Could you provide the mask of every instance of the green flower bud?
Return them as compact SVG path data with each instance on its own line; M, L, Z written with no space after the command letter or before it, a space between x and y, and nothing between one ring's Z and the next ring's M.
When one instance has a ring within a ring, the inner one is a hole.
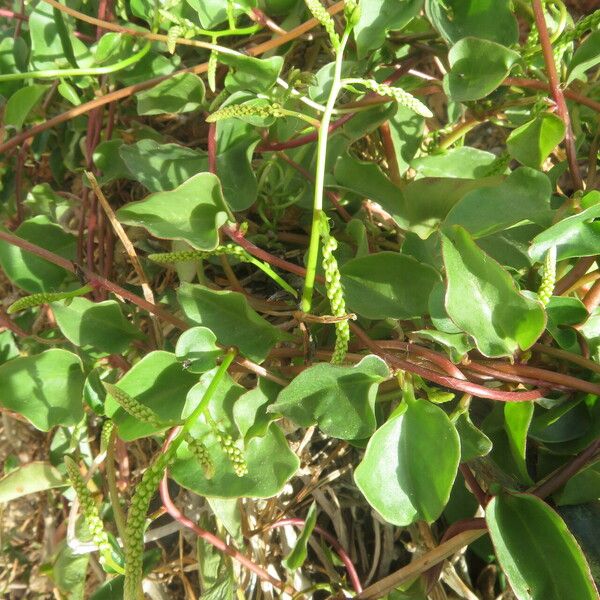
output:
M102 383L107 391L125 411L138 420L157 428L161 428L167 426L154 411L141 403L119 388L115 385L108 383Z
M338 49L340 45L340 41L335 29L335 22L331 16L319 0L305 0L306 5L314 17L325 29L329 36L334 49Z
M188 445L188 448L192 454L200 464L207 479L211 479L214 475L215 470L213 461L205 445L200 440L193 438L189 433L186 437L186 441Z
M248 467L242 451L235 444L234 440L230 435L215 428L215 435L217 436L220 446L232 464L234 471L238 477L242 477L248 473Z
M181 26L176 25L171 27L168 31L167 36L167 48L170 54L174 54L176 49L177 40L181 35L183 30Z
M542 272L542 279L540 287L538 291L538 297L545 308L548 305L553 293L556 281L556 247L552 246L547 252Z
M280 105L276 103L270 103L265 100L264 102L260 101L252 101L245 104L237 104L224 107L211 114L206 118L206 122L210 123L231 118L240 117L258 117L265 118L270 116L278 118L284 115Z
M432 117L433 115L429 108L412 95L401 88L379 83L374 80L363 80L361 83L371 90L380 95L394 98L399 104L408 108L420 115L424 117Z

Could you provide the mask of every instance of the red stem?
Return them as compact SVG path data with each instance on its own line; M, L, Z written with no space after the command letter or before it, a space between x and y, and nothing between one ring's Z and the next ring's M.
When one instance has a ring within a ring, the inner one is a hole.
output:
M561 295L575 284L580 278L584 276L597 259L594 255L590 257L584 257L580 258L566 275L557 282L554 291L554 295Z
M402 182L401 176L398 167L398 162L389 124L388 122L384 122L379 127L379 131L386 160L388 167L390 179L393 183L399 186Z
M490 498L483 490L476 479L468 465L464 463L459 465L459 469L468 487L475 497L482 508L485 508Z
M216 160L217 152L216 127L216 123L209 123L208 136L208 149L208 166L209 172L216 175L217 173L217 158Z
M226 554L254 573L261 579L270 583L275 587L287 593L295 594L295 591L290 589L286 584L270 575L267 571L234 548L210 532L201 528L195 523L184 515L175 505L170 496L168 488L168 475L166 471L160 484L159 489L163 505L170 516L187 528L222 552ZM162 451L164 453L177 433L179 428L174 428L167 437L163 446Z
M328 532L316 525L313 529L326 540L330 544L344 564L345 566L351 583L357 593L361 593L363 589L355 567L349 556L337 539ZM305 520L298 518L285 518L270 525L265 529L271 529L281 527L288 525L293 525L299 527L305 527Z
M543 8L541 0L532 0L536 24L539 34L541 46L549 81L551 92L557 107L558 114L564 122L566 130L565 139L566 150L569 167L575 188L579 190L583 188L583 183L577 161L575 142L569 114L564 95L561 88L555 64L552 46L546 25Z
M600 279L598 279L586 294L583 300L584 305L590 314L600 305Z

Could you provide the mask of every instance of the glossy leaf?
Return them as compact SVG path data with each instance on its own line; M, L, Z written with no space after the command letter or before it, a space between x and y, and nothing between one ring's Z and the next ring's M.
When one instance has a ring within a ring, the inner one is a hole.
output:
M283 57L279 56L274 56L264 59L243 55L239 55L221 54L219 58L220 62L229 65L230 69L225 79L225 87L232 94L239 91L249 91L255 93L265 93L274 86L283 66Z
M443 251L448 281L445 304L449 316L461 329L473 337L479 350L486 356L510 356L518 349L526 350L537 340L545 328L545 313L540 303L524 296L518 291L510 274L500 265L491 259L477 247L465 229L455 226L450 237L443 236Z
M363 0L360 5L360 18L354 29L354 34L358 51L359 58L364 58L369 51L383 46L388 30L400 30L412 20L421 9L424 0Z
M57 425L74 425L80 421L83 416L82 395L84 380L81 361L75 354L61 349L50 349L40 354L15 358L0 366L0 405L9 410L19 413L27 419L38 429L46 431Z
M5 274L14 284L31 293L56 291L67 279L72 279L71 275L64 269L8 243L0 240L0 264ZM53 223L46 217L40 215L23 222L13 233L19 237L42 247L74 262L76 253L76 240L74 236L65 232L60 226Z
M276 414L269 412L268 407L276 401L278 393L281 391L281 386L265 378L260 378L257 384L254 388L247 391L240 396L233 407L233 418L237 428L246 441L255 436L265 436L270 423L277 418Z
M51 306L58 325L65 337L74 344L81 347L90 346L105 352L118 354L123 352L134 339L143 338L142 334L123 316L119 304L113 300L95 303L85 298L73 298L70 303L56 302Z
M542 262L550 247L557 246L557 260L563 260L568 258L597 255L600 244L600 229L597 222L600 217L600 191L591 191L581 200L589 202L589 207L577 214L565 218L560 221L535 237L529 250L530 256L536 261Z
M433 154L417 158L411 162L411 166L419 176L430 177L446 177L472 179L488 176L490 172L490 167L496 159L495 154L468 146L455 147L441 154Z
M448 57L451 69L444 77L444 90L453 100L462 102L481 99L489 94L497 88L507 76L512 66L520 57L518 53L495 42L474 37L466 37L457 42L450 50Z
M444 230L453 225L461 225L475 238L486 236L511 227L524 221L530 221L544 225L550 225L552 217L550 205L551 187L547 175L529 168L523 167L511 172L502 183L494 187L488 187L474 190L468 193L450 210L443 224Z
M566 598L576 598L580 600L597 599L597 592L592 581L587 563L577 543L562 519L542 499L526 494L511 495L503 494L493 498L486 508L486 520L499 562L508 579L515 594L519 600L562 600Z
M232 210L239 211L247 209L256 201L258 190L256 175L251 164L253 152L260 139L255 129L249 125L236 119L231 119L217 122L217 172L220 178L225 199Z
M430 266L420 263L409 256L392 252L381 252L350 260L342 266L341 271L346 302L350 310L370 319L394 318L407 319L419 317L427 312L427 301L434 285L440 279L438 273Z
M252 360L260 362L265 359L267 355L276 342L287 336L258 315L249 305L244 296L236 292L226 291L215 291L201 285L195 285L183 283L177 291L179 301L186 317L190 322L209 328L216 336L222 346L236 346L241 353Z
M437 519L448 501L460 459L460 443L458 433L446 414L442 409L424 400L416 400L405 394L408 403L377 430L368 443L364 458L355 471L355 481L370 505L388 522L400 526L406 526L419 520L424 520L430 523Z
M510 0L426 0L426 13L432 23L447 42L454 43L467 36L474 36L509 46L517 42L518 38L518 31L517 22L511 8Z
M6 503L10 501L21 497L25 495L35 493L69 485L63 478L59 472L48 462L34 461L18 467L12 470L6 475L0 479L0 503Z
M600 499L600 462L597 461L574 475L555 496L557 504L560 506L581 504L595 500Z
M478 428L473 424L468 413L462 413L454 423L460 438L461 456L460 462L463 463L489 454L492 449L492 441Z
M197 377L185 370L173 354L161 350L148 353L128 371L117 383L119 388L142 404L149 407L166 423L178 422L181 417L187 393L197 381ZM105 412L108 417L114 420L118 428L119 437L127 442L150 435L159 430L146 423L137 420L122 409L118 403L108 394L105 403Z
M196 75L192 73L182 73L169 78L155 86L136 95L137 105L137 111L139 115L150 115L192 112L200 108L204 100L205 90L203 81Z
M205 154L177 144L162 144L150 139L144 139L134 144L128 145L119 145L118 151L127 173L126 177L138 181L152 192L173 190L187 181L194 175L208 170L208 160ZM115 169L115 165L111 165L111 169ZM96 152L101 152L99 146Z
M269 413L281 414L299 425L307 427L316 423L325 434L340 439L366 439L376 428L374 409L378 385L389 376L388 368L380 358L371 355L362 359L359 363L352 367L341 366L324 363L311 366L298 375L291 383L280 392L276 402L267 409Z
M18 130L22 129L23 124L32 110L41 102L43 96L50 86L43 84L31 84L15 92L10 98L6 104L4 116L4 120L5 124L13 127Z
M216 345L217 338L211 330L205 327L193 327L182 333L177 342L175 353L178 359L190 373L203 373L215 367L217 363L218 358L223 355L223 350Z
M554 113L545 112L511 132L507 140L507 149L513 158L525 165L534 168L540 168L542 164L560 142L564 139L565 133L564 121Z
M146 228L150 233L160 238L182 240L199 250L213 250L218 244L218 228L228 220L220 184L217 177L209 173L199 173L189 179L174 190L152 194L143 200L130 203L117 211L117 216L121 222Z
M522 402L518 403L505 403L504 409L505 430L508 438L510 450L517 466L522 480L533 484L527 469L526 460L526 451L528 431L533 416L534 408L533 402Z

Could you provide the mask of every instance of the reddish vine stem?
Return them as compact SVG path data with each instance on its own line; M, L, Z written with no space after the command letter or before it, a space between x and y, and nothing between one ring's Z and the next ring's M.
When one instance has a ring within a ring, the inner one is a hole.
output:
M275 587L289 594L293 595L297 593L294 589L272 576L264 569L249 558L210 532L201 528L194 522L183 514L176 506L170 496L168 488L168 474L166 471L159 486L160 495L163 505L169 515L185 527L190 529L199 537L212 545L220 551L226 554L254 573L261 579L268 582ZM161 451L163 453L167 450L172 440L178 432L178 428L174 428L167 437Z
M199 65L179 70L164 76L156 77L141 83L129 86L104 95L75 107L25 131L0 144L0 154L4 153L22 143L26 140L47 130L79 116L88 113L95 108L119 100L126 98L136 93L153 87L164 80L183 73L201 74L207 71L209 64L205 62ZM315 18L306 21L286 33L262 43L250 47L245 51L252 56L258 56L272 49L280 46L299 37L319 24ZM147 33L142 31L127 28L94 18L73 10L57 2L49 2L54 6L75 17L95 25L100 25L105 29L166 42L168 36ZM339 2L328 9L331 15L343 10L343 2ZM177 43L185 45L196 45L193 40L178 38Z
M477 500L481 507L485 509L486 506L490 498L483 490L467 464L463 463L459 465L459 469L468 487Z
M552 95L556 104L558 113L565 125L565 144L570 173L576 190L583 189L583 183L577 161L575 142L570 118L564 95L561 88L554 60L553 51L545 20L544 11L541 0L532 0L536 26L539 34L541 46Z
M351 583L357 593L361 593L363 589L361 582L355 567L350 557L338 540L327 531L316 525L313 529L330 544L344 564L348 574ZM305 527L305 520L298 518L285 518L269 525L266 529L271 529L281 527L288 525L293 525L299 527Z
M583 257L578 260L568 273L557 282L554 291L554 295L562 295L565 291L569 289L582 277L583 277L594 263L597 257L592 256L590 257Z
M570 478L576 474L588 464L599 457L600 453L600 439L597 439L570 462L549 475L546 479L536 485L530 492L541 498L545 498L556 491L568 482Z
M392 138L390 127L388 122L384 122L379 127L379 131L384 152L388 168L390 179L393 183L399 186L403 183L401 177L398 167L398 163L395 149Z
M583 299L583 303L590 314L600 305L600 279L595 281L595 282Z

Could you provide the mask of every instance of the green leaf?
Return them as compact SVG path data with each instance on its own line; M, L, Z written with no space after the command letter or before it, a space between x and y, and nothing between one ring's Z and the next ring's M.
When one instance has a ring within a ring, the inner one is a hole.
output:
M509 0L426 0L426 14L430 21L448 43L454 43L467 36L474 36L509 46L518 42L518 27L516 19L511 9L511 4Z
M15 358L0 366L0 388L3 392L0 396L0 405L25 417L38 429L46 431L57 425L75 425L83 418L82 395L84 380L81 361L75 354L61 349L51 349L37 355Z
M0 40L0 73L5 74L12 74L20 72L17 62L17 56L20 50L25 46L25 51L28 52L26 45L22 38L18 37L16 39L12 36L6 35ZM0 83L0 95L8 98L23 86L23 81L16 80L14 81L6 81Z
M570 478L561 490L555 494L556 501L559 506L581 504L595 500L600 498L600 461L596 461Z
M360 4L360 18L353 31L355 37L359 58L364 58L371 50L381 47L386 39L386 35L389 30L399 30L405 27L420 11L424 0L363 0Z
M60 25L58 24L51 6L45 3L38 3L30 13L28 23L31 42L30 62L31 70L38 70L62 68L67 68L71 66L66 59L62 41L59 32ZM86 45L69 32L68 37L75 58L79 67L84 68L92 64L93 58Z
M163 144L151 139L144 139L134 144L128 145L119 144L118 152L126 171L125 177L138 181L152 192L172 190L186 182L194 175L208 170L208 160L206 154L175 144ZM121 173L119 161L112 158L116 165L111 165L111 170L119 166L117 173ZM101 144L95 151L100 152Z
M31 111L39 104L43 96L50 86L46 84L31 84L18 90L11 96L6 104L4 116L4 121L6 125L13 126L15 129L20 130Z
M552 216L550 205L551 187L548 178L545 174L526 167L521 167L511 172L509 176L497 186L473 190L465 195L449 212L443 224L444 231L454 225L461 225L475 238L486 236L511 227L523 221L530 221L549 226Z
M260 137L255 128L237 119L229 119L217 122L217 172L221 181L224 196L229 206L235 211L239 211L247 209L256 201L258 190L256 175L252 165L253 152L259 141Z
M392 252L379 252L350 260L340 268L347 306L350 310L370 319L379 319L388 318L407 319L416 318L427 313L427 302L434 285L440 278L437 272L428 265L420 263L410 256Z
M460 415L454 424L456 428L460 438L461 455L460 462L464 463L479 457L486 456L492 449L492 441L479 429L472 423L469 413L467 412Z
M180 484L203 496L226 498L247 497L270 497L278 493L297 469L299 465L298 457L292 452L281 430L276 424L270 423L264 435L245 440L243 454L248 466L248 473L240 478L235 474L231 463L223 451L210 425L200 419L191 430L192 437L201 440L207 449L214 465L214 475L208 480L194 457L188 451L187 444L183 444L170 471L171 476ZM240 434L233 419L235 406L246 390L234 382L230 376L226 375L217 387L208 405L208 410L213 421L218 424L219 428L238 440ZM214 371L201 375L200 382L191 389L187 397L184 415L189 414L197 407L214 376Z
M219 244L218 229L228 220L219 179L211 173L198 173L172 191L157 192L140 201L130 203L117 211L117 216L124 224L142 226L158 238L182 240L199 250L213 250Z
M416 171L418 177L444 177L474 179L488 175L492 164L496 160L496 156L492 153L468 146L453 148L443 153L420 157L412 161L410 166Z
M486 509L486 520L499 562L511 585L513 591L519 600L562 600L570 598L594 600L598 597L583 553L562 519L539 498L527 494L503 495L493 497Z
M428 339L441 345L448 351L451 359L454 363L460 363L466 356L469 351L473 349L474 345L468 336L462 333L452 333L430 329L431 330L418 330L412 333L424 339Z
M377 202L396 222L401 228L415 233L424 239L431 235L453 206L466 194L475 189L498 185L504 178L500 176L484 178L473 180L449 178L423 178L409 183L401 190L388 179L377 165L371 162L363 162L344 154L336 161L334 174L339 186ZM422 198L428 198L425 203Z
M317 515L316 502L313 502L310 506L305 520L305 524L299 537L290 553L284 558L283 563L288 570L292 570L299 569L305 563L307 556L307 547L308 541L316 525Z
M557 260L563 260L568 258L597 255L600 244L600 227L598 221L600 217L600 191L592 191L585 195L581 202L589 201L589 207L581 212L563 219L535 237L532 242L529 253L533 260L540 262L544 261L547 251L553 246L557 247Z
M215 291L201 285L195 285L183 283L178 290L177 295L183 311L190 322L209 328L216 335L220 345L237 347L242 354L254 361L262 362L276 342L286 337L286 335L257 314L249 305L245 297L240 293L228 291Z
M68 486L68 482L64 481L61 475L50 463L38 461L34 461L18 467L0 479L0 503L6 503L10 501L21 497L25 495L48 490L54 488Z
M154 351L146 355L129 370L118 382L118 387L143 405L148 406L163 420L167 423L178 422L181 418L182 411L185 405L185 399L188 392L197 381L197 377L190 373L186 372L173 354L162 351ZM129 441L148 436L160 430L137 420L126 412L120 406L111 396L107 394L105 404L105 412L108 417L114 420L119 432L119 437L125 441Z
M540 168L543 163L565 136L565 128L564 121L554 113L545 112L517 128L510 134L507 140L507 149L511 156L523 164L533 168Z
M424 400L416 400L405 395L407 401L402 412L397 413L375 432L368 443L364 458L355 471L355 481L370 505L388 522L400 526L406 526L419 520L424 520L430 523L437 519L448 501L460 459L460 443L458 433L446 414L442 409Z
M71 274L62 268L4 241L0 241L0 264L7 277L17 286L31 293L56 291L67 279L73 280ZM13 232L16 236L42 247L62 257L72 261L76 260L76 238L72 235L67 233L58 225L53 223L46 217L40 215L25 221Z
M274 86L281 72L284 60L282 56L275 56L265 59L242 55L219 54L219 61L231 67L225 79L225 86L228 92L233 93L241 91L247 91L255 93L266 93Z
M397 104L397 109L395 113L389 120L390 131L395 152L395 156L399 171L402 175L408 168L410 163L419 149L423 138L425 119L408 108Z
M143 338L142 334L123 316L119 304L113 300L109 300L102 302L93 302L85 298L79 297L71 300L68 305L62 302L53 303L52 308L59 327L67 339L77 346L81 347L90 346L110 354L121 354L133 340Z
M518 349L526 350L537 340L545 328L546 316L541 304L524 296L518 291L510 274L500 265L485 254L470 237L466 230L458 226L454 226L451 238L443 235L443 253L448 281L445 302L447 312L451 319L464 331L473 337L480 352L488 357L510 356Z
M576 79L586 81L585 72L600 63L600 29L591 33L576 50L569 64L569 72L565 86L568 85Z
M276 415L268 411L268 407L275 402L277 396L281 389L281 386L265 378L260 378L255 388L249 390L241 395L236 402L233 408L233 417L236 425L240 433L246 441L253 437L265 435L271 422L277 418Z
M353 440L365 439L372 434L376 427L374 408L379 384L389 377L389 371L384 361L371 354L352 367L320 363L307 368L280 392L276 402L266 410L270 413L281 414L301 426L307 427L316 423L326 435L340 439Z
M138 115L149 115L183 113L191 112L199 109L204 101L205 89L202 79L193 73L181 73L169 78L155 86L136 95Z
M52 571L48 575L53 581L57 588L66 600L84 600L85 596L86 578L86 574L90 557L90 554L78 554L75 550L71 549L65 539L60 545L60 549L56 555L52 567Z
M443 87L445 92L455 101L460 102L475 100L485 97L497 88L507 76L512 66L520 57L518 53L492 41L471 37L466 37L457 42L450 50L448 56L451 69L444 77Z
M531 484L533 483L527 469L526 460L526 451L528 431L532 420L534 410L534 406L533 402L521 402L519 403L506 403L504 406L504 413L505 427L510 449L522 480Z
M547 329L554 339L559 345L563 349L577 353L580 352L580 348L577 333L572 326L577 325L585 321L589 314L585 306L582 301L575 297L570 297L552 296L546 308L547 317L548 317Z
M217 338L214 333L209 329L205 327L193 327L182 333L177 342L175 353L179 361L185 363L184 366L190 373L200 374L212 369L216 366L218 358L223 355L223 350L216 345Z

